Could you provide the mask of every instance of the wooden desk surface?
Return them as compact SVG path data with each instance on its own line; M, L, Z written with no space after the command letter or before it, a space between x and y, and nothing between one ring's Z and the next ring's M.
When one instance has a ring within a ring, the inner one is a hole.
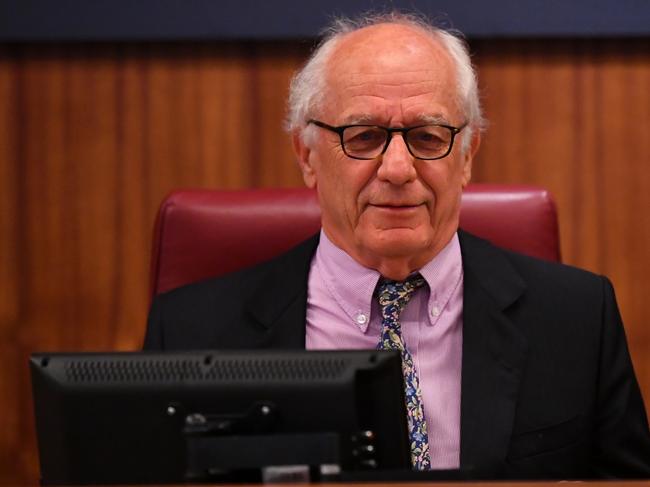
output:
M490 482L486 481L476 482L472 481L454 482L384 482L362 483L327 483L319 484L325 487L426 487L458 487L462 486L483 487L558 487L558 484L578 484L586 486L603 487L650 487L650 479L646 480L632 481L619 480L611 481L541 481L519 482ZM274 487L312 487L316 484L268 484ZM242 487L242 484L221 485L218 487Z
M268 484L274 487L312 487L315 485L321 485L325 487L426 487L459 487L459 485L477 487L558 487L558 484L579 484L587 486L602 487L650 487L650 479L634 481L625 480L603 481L562 481L508 482L475 482L471 481L463 482L383 482L361 483L333 483L311 484L290 483L282 484L278 483ZM214 485L220 487L242 487L246 485L263 485L260 484L166 484L159 487L204 487L207 485ZM42 487L38 484L2 484L2 487ZM134 487L132 486L109 486L112 487Z

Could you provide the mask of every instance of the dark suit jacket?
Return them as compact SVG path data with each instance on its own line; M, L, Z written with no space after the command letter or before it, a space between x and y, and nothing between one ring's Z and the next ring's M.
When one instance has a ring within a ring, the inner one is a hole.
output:
M628 352L624 333L611 284L606 278L563 265L545 262L498 248L481 239L459 231L464 270L464 292L461 406L461 468L470 470L473 477L535 479L549 478L650 477L650 437L645 410ZM151 309L144 349L184 350L197 349L304 348L308 272L318 240L316 236L272 261L220 278L180 288L155 298Z

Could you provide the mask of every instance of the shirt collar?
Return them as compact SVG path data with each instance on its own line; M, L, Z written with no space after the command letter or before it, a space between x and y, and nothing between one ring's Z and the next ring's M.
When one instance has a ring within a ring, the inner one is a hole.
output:
M350 319L364 334L370 321L370 313L373 293L380 276L379 272L361 265L344 251L332 243L321 229L320 241L316 253L316 262L322 273L324 282L329 292Z
M321 229L320 241L315 258L323 277L324 282L328 290L337 303L354 324L365 334L368 327L373 299L373 294L380 276L376 270L364 267L344 251L331 242ZM443 312L446 305L460 282L462 275L462 260L458 236L456 232L449 243L430 261L418 270L429 286L422 289L429 292L428 307L429 324L435 324Z
M449 301L461 282L463 273L461 249L457 233L454 233L449 243L430 261L424 266L419 271L426 281L429 286L428 312L429 324L434 325L442 315Z

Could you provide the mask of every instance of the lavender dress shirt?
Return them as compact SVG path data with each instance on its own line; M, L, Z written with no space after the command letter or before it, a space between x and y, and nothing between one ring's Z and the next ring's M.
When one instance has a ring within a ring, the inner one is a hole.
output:
M405 345L412 355L419 376L429 436L431 463L433 469L458 468L460 463L460 410L462 339L463 279L462 260L458 237L456 233L451 240L435 258L419 270L429 286L418 289L402 313L400 320ZM334 244L321 232L320 242L311 264L308 284L306 349L371 349L377 346L381 331L381 314L373 293L381 275L376 271L362 266Z

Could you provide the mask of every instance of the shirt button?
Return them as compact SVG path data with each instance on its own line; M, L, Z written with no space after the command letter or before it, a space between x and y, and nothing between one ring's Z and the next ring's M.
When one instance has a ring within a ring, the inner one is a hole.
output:
M434 306L431 311L432 316L437 317L440 315L440 310L438 306Z
M366 324L368 319L366 315L362 313L360 313L355 318L358 325L364 325Z

